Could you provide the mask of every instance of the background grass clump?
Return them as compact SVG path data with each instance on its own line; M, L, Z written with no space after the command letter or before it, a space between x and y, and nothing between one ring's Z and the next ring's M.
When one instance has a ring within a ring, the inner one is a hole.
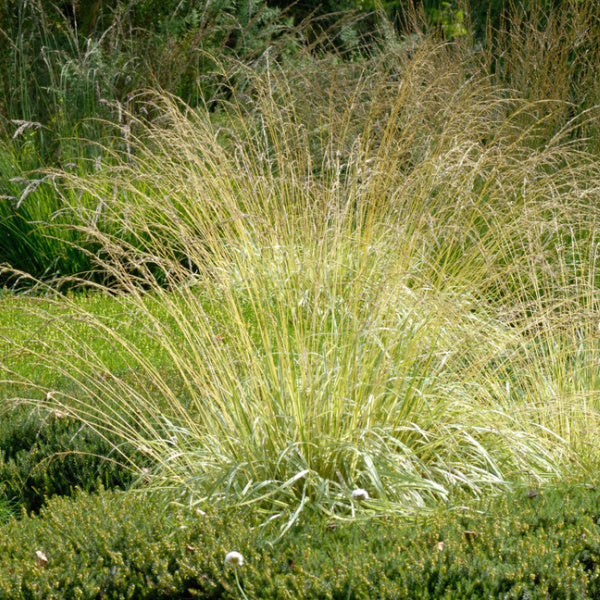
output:
M269 6L262 0L253 0L240 4L227 0L196 6L196 2L58 2L16 0L0 4L0 201L0 261L43 280L50 280L91 270L83 249L88 249L85 238L73 235L64 216L65 204L37 170L57 166L83 174L88 168L99 169L108 158L99 145L128 151L131 123L128 113L136 113L135 91L148 87L169 90L194 105L229 95L228 77L237 81L240 61L251 63L267 51L273 59L295 48L295 32L278 8ZM0 282L15 288L15 280L5 276Z

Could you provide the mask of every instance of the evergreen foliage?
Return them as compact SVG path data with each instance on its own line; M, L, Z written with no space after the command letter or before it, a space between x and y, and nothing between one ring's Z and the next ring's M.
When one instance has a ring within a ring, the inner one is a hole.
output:
M100 488L129 487L137 476L133 470L123 463L123 456L115 454L111 444L81 424L58 412L45 412L22 406L4 412L0 420L0 501L13 511L38 511L48 498L57 495L70 495L78 488L92 492Z
M151 496L102 491L99 495L78 494L72 499L53 498L39 516L14 519L0 529L0 597L15 600L74 598L182 599L186 598L229 599L244 597L282 600L295 599L413 600L502 598L561 599L595 598L600 592L600 495L594 485L574 484L544 491L525 488L509 495L449 511L439 510L410 521L391 517L332 522L305 516L282 541L271 542L268 529L257 527L248 514L231 512L203 515L184 507L171 506L166 509ZM225 555L234 549L244 557L242 566L225 566Z

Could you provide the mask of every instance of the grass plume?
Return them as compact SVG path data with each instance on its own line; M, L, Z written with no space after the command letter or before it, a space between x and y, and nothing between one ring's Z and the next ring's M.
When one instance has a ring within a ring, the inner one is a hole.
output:
M92 257L107 274L108 315L68 296L32 304L43 325L32 339L17 335L10 350L12 379L37 391L38 400L114 435L154 460L155 468L140 475L151 485L204 508L218 502L254 505L289 522L307 504L341 516L351 511L350 490L368 489L372 509L403 512L507 486L516 480L541 481L597 464L591 436L599 415L594 366L597 356L595 248L598 172L595 161L570 141L568 127L546 140L539 105L491 84L459 46L422 41L418 47L400 46L374 57L356 76L323 82L318 70L283 74L274 63L262 73L249 72L244 93L220 105L217 118L164 95L149 94L144 100L155 120L143 123L131 115L131 152L113 155L112 165L83 177L68 172L58 173L84 233L98 250ZM63 387L48 388L23 368L33 363Z

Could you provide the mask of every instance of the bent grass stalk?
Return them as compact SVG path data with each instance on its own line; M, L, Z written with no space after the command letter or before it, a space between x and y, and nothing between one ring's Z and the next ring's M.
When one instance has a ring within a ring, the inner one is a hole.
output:
M148 485L195 505L248 504L290 523L309 504L337 517L350 514L349 489L370 489L369 510L407 512L470 494L502 489L518 479L560 478L577 460L579 469L598 460L589 447L585 458L576 451L590 440L589 417L597 421L596 390L589 390L590 361L596 360L594 342L581 326L564 327L596 305L595 278L558 251L569 240L571 256L588 257L590 240L572 235L583 222L596 223L597 166L558 138L534 155L517 124L529 121L531 133L536 131L533 106L464 73L447 47L426 46L391 74L384 59L374 65L382 77L358 79L334 101L344 105L346 129L322 127L322 120L340 113L314 105L294 107L294 81L275 71L251 77L255 106L223 105L219 128L200 110L192 111L163 96L149 98L161 119L136 125L139 138L132 137L135 158L85 178L62 172L63 183L104 205L102 215L81 213L82 231L102 249L93 257L106 272L115 309L108 317L96 314L74 298L59 295L49 302L65 308L20 351L58 382L50 391L25 372L18 380L40 390L49 405L79 418L100 432L107 430L155 461ZM575 380L557 365L584 360ZM432 72L447 73L449 64L458 65L451 77L431 77ZM374 97L366 112L355 98ZM562 385L560 398L550 382Z

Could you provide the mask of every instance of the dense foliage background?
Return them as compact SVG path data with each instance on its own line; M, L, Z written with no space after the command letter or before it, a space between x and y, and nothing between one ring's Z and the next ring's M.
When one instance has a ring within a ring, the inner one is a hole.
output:
M306 52L335 54L341 61L360 62L386 27L394 27L402 34L424 32L471 47L474 60L486 63L484 69L501 85L517 89L527 98L566 101L561 118L555 122L556 130L597 101L597 87L593 82L597 53L598 9L593 2L553 2L549 0L474 2L430 0L417 1L327 0L321 3L256 0L178 1L146 1L99 0L87 2L3 0L0 6L0 197L0 262L43 278L79 273L93 268L89 258L71 245L79 239L63 225L70 223L54 190L35 169L58 166L88 170L99 158L98 142L127 147L129 132L126 112L136 113L136 92L147 87L171 92L193 107L201 103L210 107L244 88L244 64L260 70L273 60L294 69ZM52 225L52 237L41 231L40 223ZM580 129L577 133L597 138L595 131ZM582 37L583 24L590 30Z

